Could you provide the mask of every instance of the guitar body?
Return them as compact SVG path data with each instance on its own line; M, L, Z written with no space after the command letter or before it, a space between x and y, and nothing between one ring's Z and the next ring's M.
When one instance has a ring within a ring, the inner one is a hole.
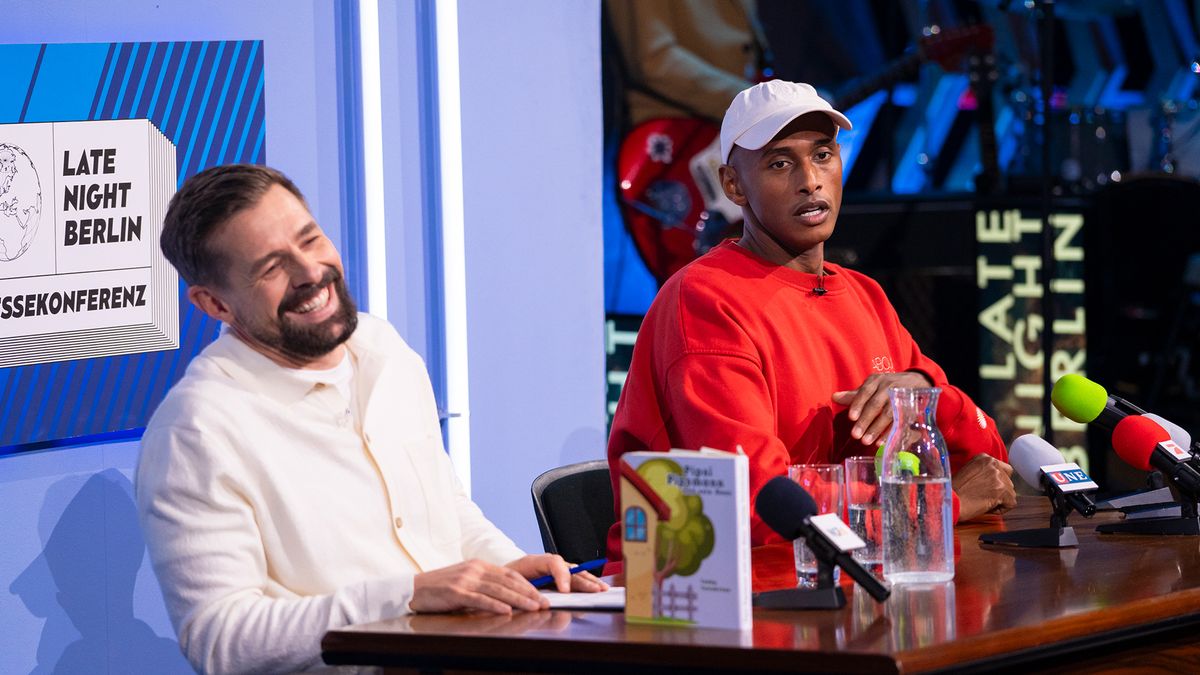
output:
M698 255L702 244L710 245L721 237L714 229L727 230L725 219L719 215L711 216L691 165L694 158L703 154L716 140L720 128L708 121L691 118L658 118L639 124L623 141L619 152L617 176L621 206L626 226L647 266L660 284Z

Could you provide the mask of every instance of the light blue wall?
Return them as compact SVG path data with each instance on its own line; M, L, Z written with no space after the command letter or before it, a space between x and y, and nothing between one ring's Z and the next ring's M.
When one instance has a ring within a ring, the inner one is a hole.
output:
M551 467L605 456L605 428L601 204L602 114L600 81L599 4L596 0L500 2L492 0L460 0L459 20L462 102L473 497L491 519L528 551L541 551L541 542L533 515L529 489L532 478Z
M429 289L429 243L427 227L430 178L425 175L422 142L429 143L421 128L422 102L417 95L420 90L421 26L414 0L380 3L380 53L381 105L383 113L383 146L385 206L387 216L385 245L388 264L388 319L422 357L429 359L433 337L429 325L429 307L426 301Z
M91 672L190 672L190 668L181 656L150 566L137 520L131 482L138 444L134 441L38 452L0 459L0 502L6 506L0 525L0 673Z

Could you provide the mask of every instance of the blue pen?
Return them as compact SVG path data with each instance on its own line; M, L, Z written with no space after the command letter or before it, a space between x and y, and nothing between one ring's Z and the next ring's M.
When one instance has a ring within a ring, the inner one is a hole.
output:
M600 558L582 563L574 567L570 568L569 573L573 575L581 572L594 570L603 567L607 562L607 558ZM553 585L554 581L554 577L550 575L540 577L532 579L529 582L536 588L544 588Z

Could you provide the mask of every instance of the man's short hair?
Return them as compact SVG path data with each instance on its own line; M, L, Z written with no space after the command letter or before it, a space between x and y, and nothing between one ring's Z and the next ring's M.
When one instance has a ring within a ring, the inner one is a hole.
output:
M164 220L160 243L163 254L189 285L223 285L220 270L224 267L220 254L212 249L211 240L218 228L242 210L253 207L272 186L281 185L305 204L304 197L292 181L279 171L265 166L250 164L231 164L209 168L188 178L171 200Z

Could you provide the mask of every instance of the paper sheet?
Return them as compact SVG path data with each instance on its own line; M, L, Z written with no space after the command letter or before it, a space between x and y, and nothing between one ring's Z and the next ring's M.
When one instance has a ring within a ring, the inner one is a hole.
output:
M544 590L540 592L549 599L551 608L556 609L588 609L621 610L625 608L625 587L610 587L607 591L595 593L578 592L574 593L561 593L554 591Z

